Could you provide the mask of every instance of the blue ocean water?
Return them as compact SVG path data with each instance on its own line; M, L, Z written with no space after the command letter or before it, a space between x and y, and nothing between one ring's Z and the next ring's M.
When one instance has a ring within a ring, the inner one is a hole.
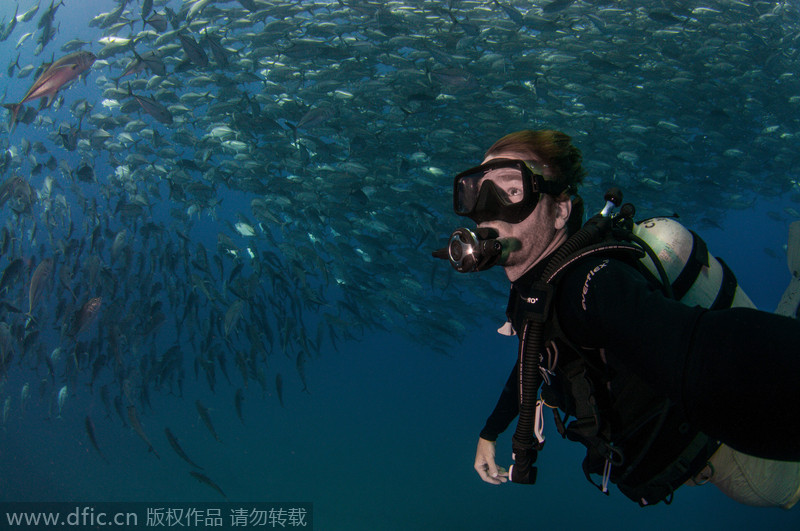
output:
M187 377L180 392L150 391L150 406L141 412L142 425L159 457L147 451L147 445L112 411L109 418L96 388L89 388L85 373L57 416L53 395L63 383L51 384L42 365L16 361L0 385L0 398L11 397L13 406L0 435L0 502L29 501L210 502L220 501L219 493L189 476L190 467L171 450L163 433L166 426L178 437L184 450L233 501L312 501L317 530L487 529L593 529L600 527L627 529L799 529L800 512L742 507L709 486L679 489L672 504L641 509L614 489L607 498L585 481L580 466L584 448L559 439L549 418L546 428L549 440L539 459L539 480L535 486L488 486L479 480L472 467L478 433L493 405L514 361L516 342L494 333L502 321L506 300L500 296L480 310L481 317L475 325L474 310L452 302L485 283L504 290L502 271L485 272L483 280L453 278L446 289L432 289L426 297L405 303L440 309L445 294L450 305L443 313L465 323L464 332L444 337L422 330L411 339L407 329L417 324L388 320L385 330L353 324L354 339L321 342L318 354L305 364L308 394L295 374L295 360L279 352L269 358L266 389L253 380L243 387L233 363L227 365L233 385L218 371L214 392L201 371L196 379L186 330L183 334ZM796 207L788 196L757 196L748 208L727 210L698 230L714 254L721 256L736 273L742 287L760 309L773 310L790 279L783 250L790 216L768 214ZM77 36L94 44L86 48L98 51L99 30L87 27L90 17L117 7L111 0L66 0L56 14L61 30L41 55L34 57L32 39L15 51L14 46L24 32L35 30L37 16L0 45L0 56L10 62L20 52L20 65L47 62L63 43ZM223 221L235 222L235 212L250 212L250 194L220 189L225 198L213 217L203 214L191 228L192 241L214 251ZM6 147L10 149L23 139L42 141L54 157L76 167L86 154L62 150L50 139L53 124L19 125ZM65 91L63 108L40 111L56 121L69 120L68 104L81 98L96 102L101 98L93 77L120 73L105 66ZM4 102L19 101L33 80L3 76ZM24 243L31 220L15 221L24 256L40 255L40 245L54 252L43 235L34 246ZM173 330L166 324L152 342L142 342L140 349L162 352L175 343ZM92 159L97 175L115 171L114 161L124 157L97 149ZM171 201L166 199L153 207L150 220L169 225ZM207 407L221 442L214 440L197 413L196 399ZM60 343L56 322L39 336L48 354ZM98 444L107 462L91 447L84 421L87 415L93 419ZM510 465L509 432L498 441L498 463ZM73 204L76 227L84 217L69 183L62 183ZM240 386L244 388L243 422L236 414L233 395ZM14 15L16 2L7 0L0 5L0 21ZM448 209L449 174L438 178L444 191L440 212ZM90 329L91 336L108 340L97 328L113 319L104 315ZM27 381L31 391L24 411L19 407L21 389ZM80 188L104 204L100 185ZM44 315L54 315L57 297L46 297ZM314 331L319 316L309 311L303 323ZM282 405L274 383L276 372L283 374ZM29 178L36 189L42 188L43 174ZM453 170L467 166L453 153ZM426 251L414 254L421 263L430 259ZM0 213L4 222L12 215L7 205ZM19 1L20 14L35 2ZM591 208L598 208L598 198L586 198ZM394 273L376 269L375 278ZM113 381L108 370L100 383ZM222 9L236 2L215 2ZM659 204L657 194L645 201Z

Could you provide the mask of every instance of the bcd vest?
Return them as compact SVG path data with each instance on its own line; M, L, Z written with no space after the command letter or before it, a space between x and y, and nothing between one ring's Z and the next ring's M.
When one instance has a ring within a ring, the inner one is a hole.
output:
M572 343L560 329L556 311L548 311L544 328L545 350L539 365L543 381L541 395L546 404L552 407L557 427L562 437L582 443L587 449L583 470L588 480L607 493L607 482L613 482L628 497L643 506L665 501L669 503L675 490L702 469L720 444L692 428L680 410L670 400L654 391L626 367L608 362L602 349L586 349ZM624 245L613 239L580 252L580 256L565 264L551 284L555 293L565 270L586 257L610 257L624 261L671 296L688 304L714 308L753 305L737 285L734 275L726 265L709 254L703 240L671 218L657 218L635 225L633 231L642 243L658 250L644 257L640 246ZM507 315L516 330L521 330L526 296L512 287ZM666 287L658 279L658 268L665 272L670 283ZM593 473L603 477L599 486L592 478Z

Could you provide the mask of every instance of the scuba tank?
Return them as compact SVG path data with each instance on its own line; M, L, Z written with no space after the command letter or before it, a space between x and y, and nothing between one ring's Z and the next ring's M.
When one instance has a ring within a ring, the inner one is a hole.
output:
M707 249L705 242L697 235L672 218L656 217L634 224L632 233L652 249L663 267L670 282L674 298L689 306L699 306L712 309L735 307L756 307L736 282L735 276L721 259L713 257ZM649 254L640 260L655 277L659 274L652 258Z

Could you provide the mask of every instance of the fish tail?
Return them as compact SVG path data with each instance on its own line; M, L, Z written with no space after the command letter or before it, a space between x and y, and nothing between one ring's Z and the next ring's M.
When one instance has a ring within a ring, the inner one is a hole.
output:
M10 123L9 121L10 127L9 134L13 133L17 123L17 119L19 112L22 107L22 103L15 103L13 104L3 104L3 107L7 109L11 112Z
M25 317L29 320L26 321L25 327L27 330L27 328L31 322L36 325L38 325L38 321L36 319L32 314L32 309L31 312L24 313Z

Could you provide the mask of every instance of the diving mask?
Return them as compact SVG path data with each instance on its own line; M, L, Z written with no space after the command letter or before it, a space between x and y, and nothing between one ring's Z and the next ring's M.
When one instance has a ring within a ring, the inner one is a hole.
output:
M479 224L486 221L497 220L515 224L527 218L534 210L542 193L557 195L564 191L567 187L544 179L541 169L533 162L514 159L497 158L458 174L454 180L454 209L456 214L468 217Z

